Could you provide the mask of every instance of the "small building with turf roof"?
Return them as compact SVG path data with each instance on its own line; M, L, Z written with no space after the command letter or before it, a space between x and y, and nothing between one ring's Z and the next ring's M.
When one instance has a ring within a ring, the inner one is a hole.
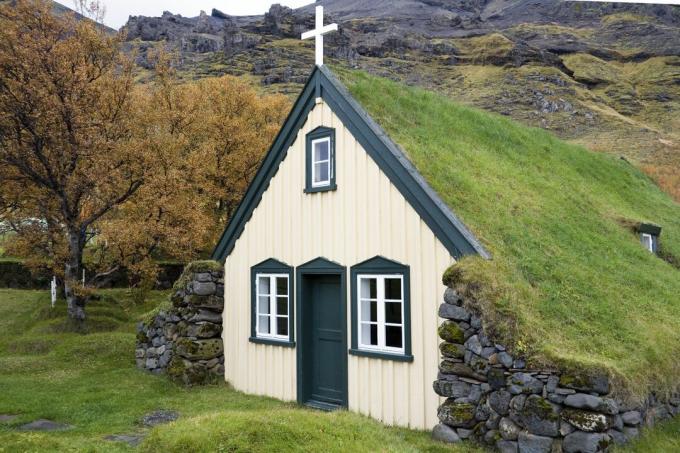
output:
M437 423L438 396L432 390L438 367L437 309L445 289L441 277L445 270L464 255L490 256L481 244L430 186L383 129L365 111L325 65L314 69L214 252L213 258L224 262L226 295L224 315L225 377L236 389L320 408L347 408L391 424L430 429Z

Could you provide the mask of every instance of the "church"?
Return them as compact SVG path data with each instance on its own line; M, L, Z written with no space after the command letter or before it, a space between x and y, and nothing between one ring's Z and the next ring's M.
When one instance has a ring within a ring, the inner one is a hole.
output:
M400 149L323 64L322 34L335 29L334 25L323 27L320 6L317 10L317 30L303 34L317 38L317 64L214 251L213 258L224 263L226 287L223 332L226 380L239 391L276 398L326 410L345 408L391 424L429 430L436 425L440 398L432 389L438 370L437 308L445 288L440 278L445 270L465 254L489 256L481 244L432 189Z

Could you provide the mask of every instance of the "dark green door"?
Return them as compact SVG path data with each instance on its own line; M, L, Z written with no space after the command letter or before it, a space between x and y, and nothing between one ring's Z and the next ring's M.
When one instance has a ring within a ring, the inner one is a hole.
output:
M324 408L335 406L347 406L347 360L346 337L346 316L344 308L340 275L307 275L303 280L303 324L303 359L304 403Z

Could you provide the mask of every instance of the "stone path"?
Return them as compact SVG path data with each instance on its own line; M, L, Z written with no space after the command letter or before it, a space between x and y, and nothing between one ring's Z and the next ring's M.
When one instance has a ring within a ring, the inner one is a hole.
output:
M40 419L20 426L17 428L22 431L61 431L71 429L74 427L71 425L60 423L45 419Z
M107 436L103 439L110 441L115 442L122 442L127 444L132 447L137 447L147 435L147 433L133 433L131 434L127 434L113 435Z
M154 427L163 424L173 422L179 418L179 413L174 411L159 410L148 414L142 417L140 421L141 424L146 427Z

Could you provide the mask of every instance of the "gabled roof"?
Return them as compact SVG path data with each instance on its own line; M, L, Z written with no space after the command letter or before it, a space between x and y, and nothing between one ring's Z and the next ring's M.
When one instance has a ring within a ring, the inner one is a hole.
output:
M273 177L315 105L315 99L320 96L325 101L394 185L453 256L457 259L465 255L476 254L489 259L489 254L474 236L432 189L398 146L391 140L383 129L376 123L326 67L322 66L314 69L272 145L248 190L214 250L211 258L222 261L229 255Z

